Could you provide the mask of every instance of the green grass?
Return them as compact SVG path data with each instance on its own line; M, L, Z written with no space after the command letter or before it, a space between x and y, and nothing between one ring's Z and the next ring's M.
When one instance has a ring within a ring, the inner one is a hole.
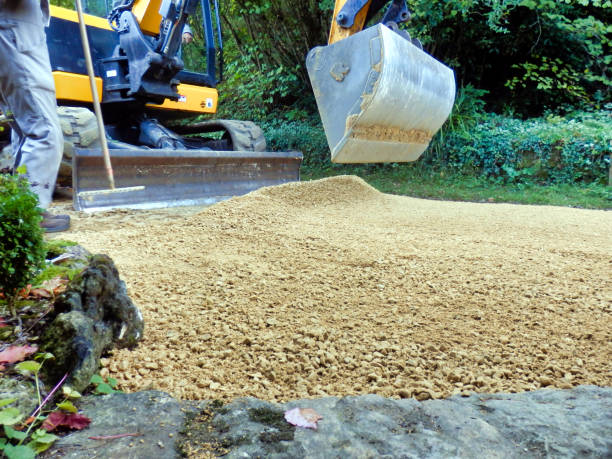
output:
M302 180L310 180L342 174L358 175L375 188L385 193L432 199L457 201L488 202L562 206L592 209L612 209L612 187L601 185L569 185L565 184L544 186L535 184L499 184L481 177L439 172L423 171L418 167L407 167L399 166L395 168L387 167L377 168L370 166L336 166L326 169L310 169L302 172Z

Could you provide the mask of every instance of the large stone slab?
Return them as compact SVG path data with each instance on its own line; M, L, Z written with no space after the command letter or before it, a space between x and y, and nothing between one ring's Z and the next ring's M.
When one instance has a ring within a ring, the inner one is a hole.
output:
M252 398L238 399L226 405L216 402L177 402L164 393L154 391L86 398L82 405L83 413L92 418L91 428L60 439L46 457L89 458L172 458L187 454L191 457L211 457L215 455L230 458L492 458L612 458L612 388L583 386L570 390L544 390L514 394L475 394L470 396L420 402L413 399L393 400L374 395L293 401L285 404L275 404ZM284 411L295 407L312 408L323 416L316 430L293 427L284 420ZM87 437L139 432L143 436L101 441Z
M45 456L51 458L83 459L88 458L143 458L168 459L177 457L175 442L179 431L183 427L185 415L178 402L165 393L156 391L147 391L130 394L121 393L103 396L88 396L79 405L83 414L89 417L92 421L88 429L75 432L60 439ZM136 436L102 440L90 439L90 437L105 437L124 434L140 434Z
M207 431L215 452L230 458L328 458L332 457L379 458L469 457L478 458L571 457L612 458L612 388L582 387L573 390L546 390L517 394L472 395L466 398L458 397L420 402L413 399L393 400L374 395L294 401L281 406L253 399L241 399L222 407L201 431ZM317 430L289 427L282 419L283 411L292 407L313 408L323 417Z

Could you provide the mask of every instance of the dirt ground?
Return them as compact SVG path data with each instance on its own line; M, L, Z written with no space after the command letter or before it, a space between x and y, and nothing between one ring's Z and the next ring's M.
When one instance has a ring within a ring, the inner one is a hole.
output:
M142 309L145 319L145 339L135 351L120 350L105 362L104 373L117 378L124 391L157 388L183 399L230 399L244 395L279 401L309 397L374 393L389 397L439 398L462 392L526 391L548 386L566 388L582 384L612 385L612 212L565 208L433 201L381 194L356 177L338 177L265 189L206 208L179 208L151 211L116 211L91 215L73 212L72 231L54 236L77 241L93 253L108 253L115 261L135 303ZM70 204L60 204L53 210L66 211Z

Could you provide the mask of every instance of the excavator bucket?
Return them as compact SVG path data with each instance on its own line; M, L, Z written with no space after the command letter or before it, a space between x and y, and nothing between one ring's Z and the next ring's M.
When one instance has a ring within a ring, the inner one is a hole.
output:
M116 208L146 209L190 205L208 205L235 196L245 194L259 188L299 180L299 170L302 159L301 152L266 152L142 149L109 149L116 187L129 187L134 190L127 193L100 192L108 189L108 180L105 171L102 152L98 149L76 149L73 156L73 167L74 209L91 212Z
M455 81L453 71L420 49L405 37L383 25L378 24L328 46L314 48L307 56L307 68L331 152L332 162L343 163L404 162L415 161L424 152L433 136L440 128L450 114L455 99Z

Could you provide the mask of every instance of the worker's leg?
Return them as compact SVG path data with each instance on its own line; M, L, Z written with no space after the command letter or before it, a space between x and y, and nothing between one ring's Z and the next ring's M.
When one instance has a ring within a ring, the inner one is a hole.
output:
M0 97L3 101L3 108L10 112L16 126L13 138L13 147L23 140L20 152L13 151L15 155L20 155L19 165L24 165L33 191L38 195L40 207L46 208L50 204L61 159L63 144L63 138L57 115L54 86L44 32L42 25L23 21L0 21Z

